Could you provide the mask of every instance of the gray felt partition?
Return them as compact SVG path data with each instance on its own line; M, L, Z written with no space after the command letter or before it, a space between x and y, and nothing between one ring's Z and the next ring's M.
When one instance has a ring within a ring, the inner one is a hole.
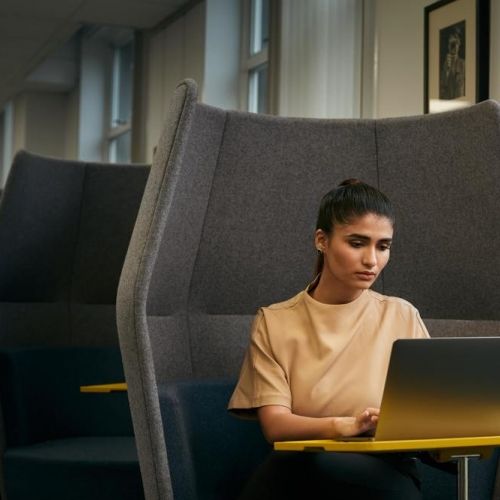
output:
M498 205L500 197L500 109L497 103L489 101L462 110L417 118L403 118L377 121L377 129L380 187L394 202L398 209L396 243L390 265L384 275L384 291L389 294L404 296L416 304L424 318L478 320L500 320L500 273L496 272L500 267Z
M158 387L177 380L236 379L248 340L250 322L258 307L288 298L304 288L313 276L315 256L312 238L320 196L344 179L355 176L381 188L398 206L393 261L378 285L380 292L402 296L413 302L430 321L431 334L453 334L456 324L442 321L460 320L461 334L499 334L500 263L496 209L500 186L499 105L490 101L457 112L397 119L365 120L321 120L277 117L222 110L198 103L196 83L188 79L177 87L146 188L121 278L117 302L119 335L147 500L174 499L167 449L169 426L161 409Z
M124 394L103 398L79 393L79 385L120 381L123 377L116 324L116 292L123 262L149 171L147 165L115 165L61 160L21 151L15 157L0 204L0 398L3 416L0 426L0 483L3 498L10 500L33 498L40 500L119 497L141 499L142 491L129 408ZM123 489L129 491L125 496L117 492Z
M128 244L150 167L139 165L113 165L61 160L21 151L15 157L1 202L0 219L0 347L41 346L118 346L115 314L116 290Z

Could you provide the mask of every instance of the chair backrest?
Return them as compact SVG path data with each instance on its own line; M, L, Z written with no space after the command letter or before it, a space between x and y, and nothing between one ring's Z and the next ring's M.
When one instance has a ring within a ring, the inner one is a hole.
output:
M120 377L122 372L116 325L116 292L121 269L150 167L143 165L114 165L69 161L45 157L21 151L15 157L0 203L0 345L2 365L0 372L1 402L9 405L0 424L0 457L7 446L26 444L57 437L108 433L131 433L128 409L124 402L107 401L102 405L111 420L112 415L121 415L114 430L99 417L99 403L87 401L86 411L78 393L78 385L103 382L100 376Z
M425 318L500 321L500 275L491 271L500 265L497 243L495 209L500 187L499 105L490 101L456 112L396 119L364 120L322 120L286 118L225 111L198 103L194 81L185 81L176 91L146 188L122 274L117 301L119 334L147 500L173 498L157 386L178 379L236 378L248 340L250 322L258 307L288 298L304 288L313 276L314 260L313 234L320 196L344 179L355 176L381 188L397 205L396 237L392 260L379 285L381 292L405 297L419 307Z
M0 204L0 347L67 346L118 346L115 306L117 286L123 262L150 168L142 165L114 165L69 161L45 157L21 151L15 157Z

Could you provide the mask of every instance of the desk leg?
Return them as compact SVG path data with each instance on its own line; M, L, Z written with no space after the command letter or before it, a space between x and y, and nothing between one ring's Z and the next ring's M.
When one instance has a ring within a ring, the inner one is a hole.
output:
M458 471L457 480L457 490L458 494L457 496L458 500L468 500L469 496L468 495L469 488L468 487L468 466L469 456L461 456L457 458Z
M441 450L435 456L438 461L443 461L456 460L458 465L457 484L457 500L469 500L469 494L468 496L469 489L468 485L469 461L472 458L487 458L493 453L493 447L488 448L480 448L474 449L474 452L468 453L466 449L447 449Z

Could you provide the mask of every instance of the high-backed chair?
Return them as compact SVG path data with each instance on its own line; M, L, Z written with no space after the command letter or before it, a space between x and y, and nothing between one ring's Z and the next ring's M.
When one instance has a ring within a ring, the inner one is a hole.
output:
M124 258L149 170L147 166L100 164L61 160L20 152L15 157L0 205L0 400L2 411L0 438L2 499L73 500L114 498L137 500L143 498L142 485L127 398L124 394L81 394L79 386L122 380L123 372L116 328L115 311L116 290Z
M209 434L230 425L225 414L226 398L215 395L218 401L205 407L193 397L187 402L181 386L190 384L202 395L218 394L213 379L236 381L248 339L251 320L258 307L292 297L312 280L315 257L313 242L316 213L321 196L345 178L356 177L381 188L397 206L396 234L391 263L377 286L381 292L401 296L413 302L428 321L433 335L464 334L500 334L500 262L497 207L500 190L500 107L491 101L455 112L406 118L371 120L323 120L277 117L222 110L198 103L195 82L185 81L177 88L149 178L120 281L117 303L119 334L145 491L147 500L229 498L238 490L222 491L248 446L241 435L230 445L233 427L226 440L201 443L195 436L197 425ZM487 478L480 485L487 498L493 487L495 463L486 462ZM212 481L208 486L200 476L202 470L212 471ZM231 456L223 472L213 466ZM250 475L251 465L237 472ZM239 448L239 456L228 449Z

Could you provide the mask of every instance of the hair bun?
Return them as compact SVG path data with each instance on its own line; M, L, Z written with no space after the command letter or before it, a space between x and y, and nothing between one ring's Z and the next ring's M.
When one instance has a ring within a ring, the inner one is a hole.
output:
M338 187L341 187L353 185L362 184L362 181L356 178L350 178L345 180L338 185Z

